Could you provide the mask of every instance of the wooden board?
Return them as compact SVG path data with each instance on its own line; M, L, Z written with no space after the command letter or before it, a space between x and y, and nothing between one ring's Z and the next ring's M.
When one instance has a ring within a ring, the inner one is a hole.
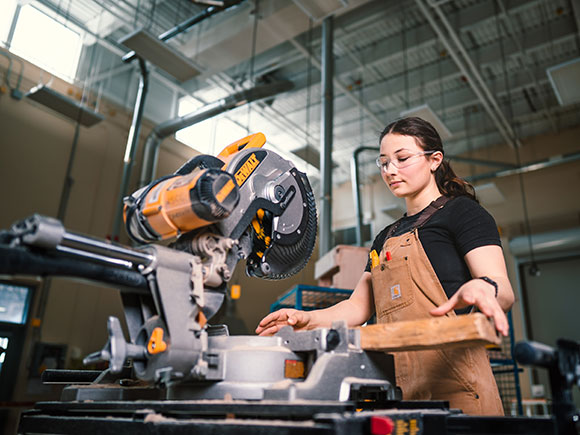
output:
M497 345L501 343L501 338L496 332L493 322L480 312L474 314L451 317L443 317L365 326L360 328L361 348L367 350L388 351L390 352L466 346L473 346L491 344Z

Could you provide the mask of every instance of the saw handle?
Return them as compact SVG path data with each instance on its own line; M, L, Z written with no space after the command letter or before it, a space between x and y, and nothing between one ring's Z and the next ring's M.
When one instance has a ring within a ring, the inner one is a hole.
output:
M227 146L218 154L217 158L224 160L247 147L250 148L261 148L265 144L266 140L265 135L260 132L245 137Z

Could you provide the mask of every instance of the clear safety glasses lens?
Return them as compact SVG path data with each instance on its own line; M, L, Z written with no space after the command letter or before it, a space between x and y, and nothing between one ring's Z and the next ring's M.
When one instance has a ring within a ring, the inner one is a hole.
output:
M398 158L391 160L383 157L379 157L376 159L376 163L379 168L386 171L389 165L392 164L399 169L404 168L413 164L413 160L415 157L432 154L437 151L433 150L424 151L402 158Z

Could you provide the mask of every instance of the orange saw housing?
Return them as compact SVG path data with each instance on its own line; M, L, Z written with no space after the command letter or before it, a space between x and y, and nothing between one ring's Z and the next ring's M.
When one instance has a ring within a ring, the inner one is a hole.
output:
M228 164L236 153L247 147L261 148L265 142L265 136L260 132L239 140L225 147L217 157L225 164L220 168L196 168L188 174L175 176L155 182L135 194L140 195L136 200L134 195L126 205L124 214L126 226L137 227L138 238L145 242L175 237L182 233L206 226L229 216L239 201L239 184L234 175L227 172ZM135 208L129 213L130 206ZM130 231L134 236L136 231Z

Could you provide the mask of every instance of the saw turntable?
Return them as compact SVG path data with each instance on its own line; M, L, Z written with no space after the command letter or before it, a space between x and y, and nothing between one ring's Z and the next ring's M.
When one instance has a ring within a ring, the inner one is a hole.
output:
M361 329L349 329L340 321L328 328L297 332L288 326L272 337L230 336L226 326L210 324L212 319L224 302L228 282L238 262L246 259L246 273L257 278L276 280L292 276L306 265L314 248L317 224L314 195L306 176L273 151L263 148L266 139L260 132L229 145L217 156L197 156L174 173L143 187L125 200L125 225L130 236L139 246L128 247L67 231L58 220L36 215L15 224L11 229L0 233L0 274L68 277L89 280L116 287L121 293L129 335L126 339L118 318L108 318L108 341L103 349L84 358L86 363L108 361L109 368L103 372L77 371L45 371L44 381L67 384L59 402L41 402L21 416L19 433L84 434L121 433L213 433L400 433L556 433L554 419L516 419L520 432L507 431L517 423L511 418L469 417L449 408L445 402L404 402L396 385L393 357L380 350L369 350L361 345ZM176 237L169 246L151 243Z

